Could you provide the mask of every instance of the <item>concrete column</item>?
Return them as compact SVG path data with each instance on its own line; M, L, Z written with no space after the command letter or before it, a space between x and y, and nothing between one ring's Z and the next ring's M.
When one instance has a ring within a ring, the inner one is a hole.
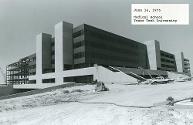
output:
M65 22L61 22L55 25L55 73L57 74L56 83L63 83L63 79L62 75L60 75L65 69L64 65L72 65L73 63L73 49L72 45L73 41L72 35L73 31L73 24Z
M148 58L151 71L152 70L158 70L156 69L161 68L161 61L160 50L160 46L159 42L155 40L153 40L149 41L145 42L145 43L147 47Z
M51 40L52 36L48 34L43 33L39 33L41 34L37 35L36 40L36 75L37 77L36 82L37 84L41 84L42 83L42 79L41 77L43 73L44 70L52 68L51 67Z
M38 34L36 37L36 77L37 75L36 80L36 84L41 84L42 83L41 79L42 69L42 34Z
M184 68L184 56L183 52L179 52L181 53L176 53L175 57L176 59L177 71L179 72L183 72Z

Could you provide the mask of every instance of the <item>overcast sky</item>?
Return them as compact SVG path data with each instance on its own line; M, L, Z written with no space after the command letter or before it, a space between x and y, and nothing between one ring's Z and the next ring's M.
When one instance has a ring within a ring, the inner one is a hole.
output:
M76 26L85 23L96 26L97 27L126 37L141 42L154 39L160 41L160 45L162 50L172 52L170 53L183 51L186 57L190 59L192 70L193 72L193 13L192 0L171 0L167 2L169 0L0 0L0 67L5 68L6 65L18 60L20 58L26 56L30 54L35 53L35 39L36 35L42 32L53 34L54 32L54 25L62 20L73 23L75 27ZM130 8L132 3L190 3L190 25L172 26L132 26L130 22Z

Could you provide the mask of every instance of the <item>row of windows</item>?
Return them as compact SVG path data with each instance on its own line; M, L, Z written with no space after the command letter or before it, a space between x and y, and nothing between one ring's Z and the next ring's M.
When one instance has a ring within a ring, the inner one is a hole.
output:
M165 59L161 58L162 63L163 62L166 62L174 64L175 62L176 61L172 61Z
M35 75L37 73L35 72L30 72L29 75Z
M74 43L73 47L76 48L80 47L84 45L85 45L85 41L81 41Z
M118 44L108 44L104 42L100 41L102 42L98 41L89 41L87 42L88 44L87 48L88 47L92 47L92 49L96 48L97 50L97 48L107 50L113 51L111 52L115 51L119 53L129 53L135 55L137 55L139 53L146 53L145 49L146 50L147 49L139 48L133 48L129 46L122 45L117 43Z
M103 55L105 55L106 59L111 55L114 55L114 57L128 58L132 58L133 60L133 58L140 60L140 59L144 60L146 58L143 56L139 59L138 56L139 58L139 54L136 55L136 53L120 53L122 54L115 52L117 51L111 51L103 49L91 48L87 51L86 51L90 56L92 58L99 58ZM85 52L79 52L77 53L74 54L74 59L85 57ZM109 59L111 59L110 57Z
M80 53L75 53L74 55L74 59L85 57L85 52L78 52Z
M108 50L97 48L91 48L86 51L86 52L89 57L86 58L102 58L106 60L117 60L128 61L132 61L136 60L138 62L145 62L146 58L145 54L132 53L128 52L130 53L126 52L128 53L121 53L114 51Z
M31 84L35 84L36 82L36 80L29 80L30 85Z
M176 69L176 66L164 65L166 64L161 64L161 67L172 68Z
M131 64L137 65L138 64L143 65L145 61L140 61L138 57L133 57L133 58L128 56L126 57L115 55L100 54L98 53L92 54L92 52L89 59L89 56L86 60L86 61L96 63L98 62L106 64L113 64L120 63L120 65L123 63L130 65Z
M116 48L108 49L103 46L99 47L93 46L92 47L88 47L86 50L86 53L93 53L93 55L94 57L96 52L97 53L109 55L115 55L123 57L128 57L133 58L141 56L139 57L144 58L145 58L146 52L147 51L141 51L140 53L140 51L121 49ZM143 52L145 53L142 53Z
M42 83L55 83L55 78L50 78L52 79L44 79L43 78Z
M81 68L92 67L94 65L92 64L80 63L79 64L75 64L74 67L75 68Z
M174 56L170 54L165 54L165 53L161 51L161 56L167 57L170 58L174 58Z
M122 44L129 45L133 47L138 47L138 45L144 45L139 43L138 43L132 40L125 38L121 36L119 36L115 34L100 30L101 31L92 31L92 29L88 29L87 31L86 29L86 34L87 32L88 36L92 36L92 37L100 39L104 39L108 41L107 42L113 43L114 42L120 42L121 40Z
M117 41L113 39L109 40L105 38L103 39L101 39L97 37L96 38L91 36L86 36L88 37L85 37L87 41L92 42L100 43L101 44L114 46L118 46L122 48L125 47L130 47L127 49L136 48L140 48L138 47L142 48L146 48L144 44L144 46L139 45L141 44L133 41L129 42L128 41L124 42L120 40L117 40Z
M184 59L185 62L189 62L189 60L188 59Z
M63 82L70 82L83 83L91 83L93 80L93 75L85 75L87 76L83 76L69 77L65 77L63 78Z
M73 38L75 38L81 36L83 33L84 35L84 30L79 30L81 31L78 31L74 33L73 34Z

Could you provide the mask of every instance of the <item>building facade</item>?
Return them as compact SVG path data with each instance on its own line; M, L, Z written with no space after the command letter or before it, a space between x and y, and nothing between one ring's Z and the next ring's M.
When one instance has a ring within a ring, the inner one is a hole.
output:
M177 68L176 63L175 55L164 51L162 50L160 50L160 46L159 41L156 40L146 41L148 55L148 59L150 64L150 69L153 70L159 70L170 71L177 72Z
M145 45L141 43L135 41L106 31L84 24L75 28L74 29L73 38L74 62L74 66L75 68L79 68L93 66L96 64L104 66L111 66L130 67L134 68L141 67L147 69L149 68L149 64L147 58L147 50Z
M131 77L121 71L116 71L109 69L109 66L117 67L121 67L129 69L139 69L161 70L157 72L158 73L163 70L162 74L166 75L166 71L177 71L175 56L173 54L160 50L160 46L158 41L149 41L145 44L140 43L135 41L92 26L85 24L73 28L73 24L66 22L61 22L55 25L55 31L54 36L46 33L40 33L36 38L36 53L22 59L15 63L11 64L7 66L7 83L14 84L33 84L41 86L48 85L43 83L52 83L61 84L67 82L90 82L94 80L112 81L112 77L106 78L107 80L101 75L98 73L105 74L101 72L103 71L112 75L112 74L120 76L123 79L114 78L115 81L134 80ZM106 69L96 66L96 64L101 66L106 67ZM188 60L184 59L184 64Z
M179 53L177 53L176 56L176 60L178 72L182 72L190 76L191 76L190 65L189 59L185 58L183 52Z
M8 65L6 68L6 83L9 84L25 84L29 83L29 76L31 75L35 75L36 73L36 58L35 54L33 54L29 56L23 58L18 61Z

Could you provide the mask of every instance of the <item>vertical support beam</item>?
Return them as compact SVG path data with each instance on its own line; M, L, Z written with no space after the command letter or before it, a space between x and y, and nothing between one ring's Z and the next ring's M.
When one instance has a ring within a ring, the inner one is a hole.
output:
M183 73L185 68L184 64L185 66L184 60L184 56L183 52L179 53L181 54L181 58L182 62L181 61L182 65L181 63L182 67L182 71Z
M52 67L51 60L51 51L52 51L51 47L52 39L52 35L48 34L42 33L42 39L43 37L42 42L42 73L46 73L51 71Z
M63 77L60 75L65 68L64 66L67 65L72 65L73 63L73 50L72 43L73 24L65 22L61 22L55 25L55 73L57 74L56 83L62 83L63 81Z
M151 71L152 70L157 70L161 68L161 60L160 49L160 45L158 41L154 40L150 41L148 41L145 43L147 47L148 58Z
M42 69L42 33L41 33L37 35L36 38L36 76L37 76L36 80L36 84L41 84L42 83L41 79Z
M36 40L36 75L37 77L36 82L37 84L41 84L42 83L42 79L41 76L44 72L45 71L51 69L51 44L52 36L50 34L40 33L41 34L37 35Z
M184 57L183 52L179 53L176 53L175 57L176 59L177 71L179 72L183 72L184 66Z

